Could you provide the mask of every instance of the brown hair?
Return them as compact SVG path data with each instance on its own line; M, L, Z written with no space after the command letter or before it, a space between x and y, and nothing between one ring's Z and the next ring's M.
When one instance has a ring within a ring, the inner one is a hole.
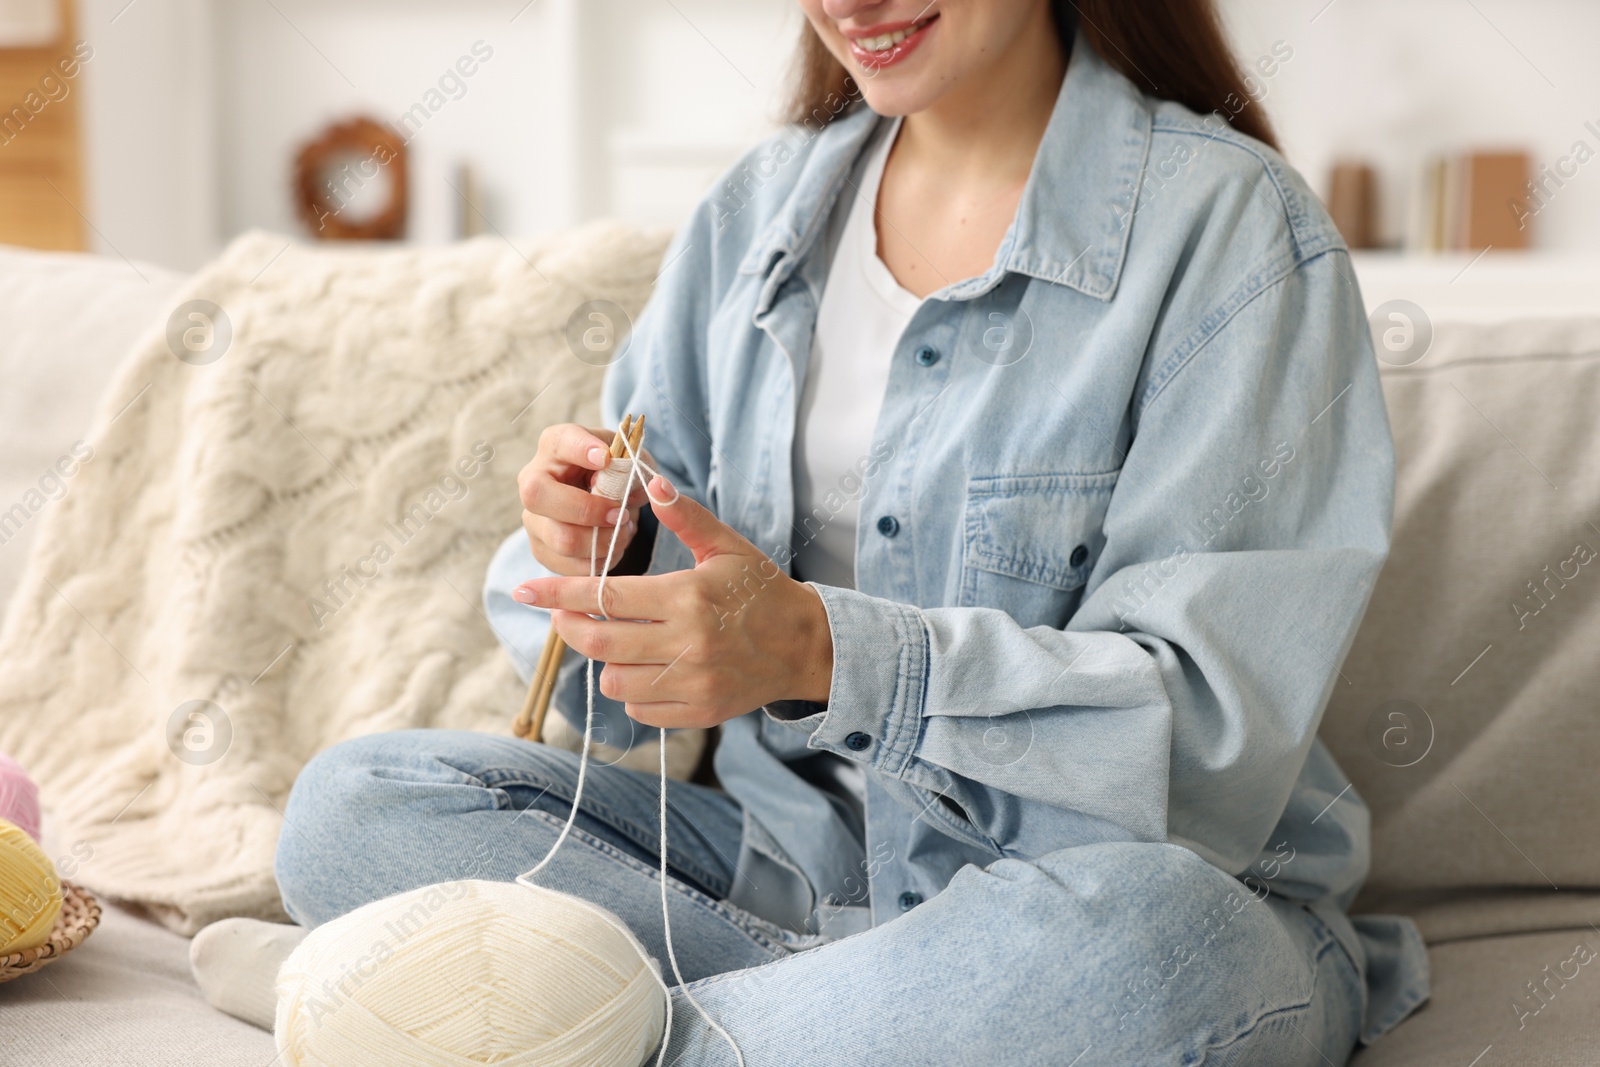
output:
M860 89L845 68L828 49L807 18L803 18L800 42L793 63L792 77L794 85L783 115L786 122L808 126L813 132L861 99Z
M1277 148L1272 126L1252 93L1226 39L1214 0L1051 0L1057 28L1068 49L1076 29L1081 28L1087 41L1105 62L1150 95L1180 103L1200 114L1219 113L1237 130ZM794 65L795 85L786 113L787 121L812 125L825 123L861 96L858 88L806 19Z

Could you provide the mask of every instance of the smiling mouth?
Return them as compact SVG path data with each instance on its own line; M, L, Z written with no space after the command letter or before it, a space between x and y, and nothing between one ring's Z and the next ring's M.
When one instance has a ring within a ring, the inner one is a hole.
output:
M877 53L887 51L895 45L900 43L933 21L938 16L932 16L921 20L906 28L872 37L858 39L853 42L856 46L868 52Z
M871 69L880 69L901 61L913 51L922 40L928 27L940 18L936 13L899 29L867 37L850 38L849 45L854 58L864 67Z

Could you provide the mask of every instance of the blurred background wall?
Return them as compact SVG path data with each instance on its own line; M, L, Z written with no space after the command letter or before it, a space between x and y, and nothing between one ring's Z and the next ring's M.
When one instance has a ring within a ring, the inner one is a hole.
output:
M58 28L93 49L71 86L80 155L45 199L70 200L83 248L184 269L196 267L236 234L256 226L306 235L289 194L294 153L328 124L362 113L391 124L411 115L406 241L437 242L484 230L524 236L607 215L668 226L680 221L713 177L773 124L800 16L791 0L75 0ZM1375 244L1404 244L1428 159L1473 151L1523 151L1534 168L1557 165L1582 140L1600 152L1600 2L1579 0L1221 0L1243 61L1293 52L1257 80L1290 159L1325 194L1335 161L1364 161L1373 173ZM1529 222L1533 249L1552 253L1600 252L1599 160L1573 169ZM46 0L0 0L0 92L21 93L44 55L5 47L7 19L21 27ZM20 159L39 122L0 147L0 211L24 211L15 196L37 178Z

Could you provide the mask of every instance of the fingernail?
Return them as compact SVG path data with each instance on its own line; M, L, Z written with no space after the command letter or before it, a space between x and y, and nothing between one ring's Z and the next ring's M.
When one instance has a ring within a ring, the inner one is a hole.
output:
M615 508L608 511L605 516L606 523L610 525L615 525L619 523L625 514L622 508Z
M536 590L526 585L515 588L512 594L514 600L521 603L531 605L536 605L538 601Z
M604 449L597 446L588 450L587 457L588 461L596 467L602 466L608 457L608 452Z

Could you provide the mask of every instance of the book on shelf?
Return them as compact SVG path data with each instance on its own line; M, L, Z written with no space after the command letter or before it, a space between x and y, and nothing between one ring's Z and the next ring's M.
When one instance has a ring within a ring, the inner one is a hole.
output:
M1528 154L1516 151L1479 151L1427 159L1418 173L1412 194L1405 244L1408 251L1435 252L1526 249L1531 245L1531 216L1527 208L1531 166Z

